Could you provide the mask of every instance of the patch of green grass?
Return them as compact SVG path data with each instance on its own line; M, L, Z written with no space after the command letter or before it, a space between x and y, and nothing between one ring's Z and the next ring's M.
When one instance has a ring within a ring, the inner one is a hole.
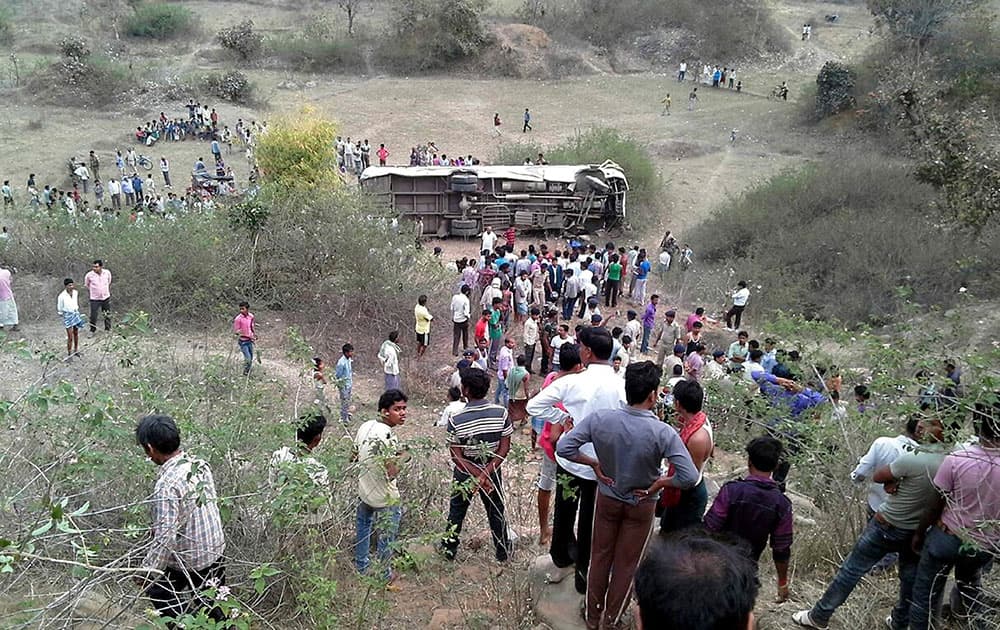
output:
M158 2L138 5L134 14L127 19L125 26L126 34L135 37L163 40L173 38L191 32L194 28L194 14L187 8L177 4Z

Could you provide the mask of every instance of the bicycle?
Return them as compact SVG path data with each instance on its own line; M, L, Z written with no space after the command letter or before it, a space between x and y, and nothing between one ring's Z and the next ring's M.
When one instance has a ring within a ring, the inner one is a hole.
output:
M152 160L148 157L140 154L137 159L137 165L143 168L148 171L152 170L153 166Z

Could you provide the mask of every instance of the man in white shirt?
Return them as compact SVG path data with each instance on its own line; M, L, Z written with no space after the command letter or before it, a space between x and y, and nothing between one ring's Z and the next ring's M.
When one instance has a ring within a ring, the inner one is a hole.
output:
M84 194L88 193L88 188L90 177L89 169L81 162L74 171L74 173L81 183L82 189L82 193Z
M463 285L459 293L453 296L450 307L453 324L453 345L452 352L453 356L458 356L459 352L458 344L461 339L463 349L468 348L468 332L471 306L469 297L471 290L469 286Z
M867 511L870 520L889 497L883 484L872 481L875 472L889 465L901 455L918 449L916 433L920 418L914 416L907 421L905 433L894 437L879 437L871 445L868 451L861 457L857 466L851 473L851 479L856 483L868 482ZM875 573L889 569L898 559L898 553L887 554L871 571Z
M536 306L531 308L529 317L524 324L523 335L525 366L529 374L533 374L532 365L536 346L539 340L539 328L538 324L540 317L540 308Z
M731 331L741 328L741 322L742 314L749 300L750 294L746 281L741 280L738 284L737 288L732 295L733 305L725 314L726 330ZM732 324L735 317L735 328Z
M609 362L613 348L611 333L604 327L588 327L581 330L579 337L581 359L586 368L583 372L567 375L555 380L527 402L527 415L553 423L552 431L553 439L571 430L572 421L584 418L597 411L608 409L618 409L625 400L624 381L616 376ZM557 456L557 486L554 521L550 552L553 563L560 569L567 569L575 564L575 585L578 592L585 593L597 483L593 468ZM581 446L581 452L596 459L593 445L589 443ZM579 527L575 537L573 530L579 508ZM560 337L568 326L560 325ZM555 406L560 403L566 409L565 413ZM570 552L575 543L575 556Z
M741 364L742 368L742 374L743 378L756 386L756 382L752 375L759 372L765 372L761 362L764 353L759 349L751 349L748 353L748 358Z
M275 494L275 513L299 523L315 525L328 521L333 515L330 503L329 469L310 455L322 439L327 422L325 416L317 414L302 417L296 430L297 442L295 447L283 447L272 454L268 471L268 482ZM312 485L314 492L307 492L308 484Z
M671 256L668 250L662 250L658 257L659 267L658 269L660 274L661 280L668 271L671 261Z
M580 281L573 269L566 269L563 290L562 317L565 320L570 320L574 311L575 304L579 296L580 290Z
M483 233L481 235L481 251L493 252L497 239L497 235L490 226L486 226Z

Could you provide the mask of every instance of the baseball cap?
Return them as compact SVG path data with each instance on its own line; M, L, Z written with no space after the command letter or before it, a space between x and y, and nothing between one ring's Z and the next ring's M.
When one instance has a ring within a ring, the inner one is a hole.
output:
M726 355L724 354L726 353L722 350L716 349L718 350L713 351L712 356L716 358Z
M593 323L597 323L599 322L603 319L601 315L596 313L591 316L591 322Z
M674 353L683 352L687 351L686 350L686 346L682 344L676 344L673 349Z
M665 315L670 316L676 316L676 311L672 309L666 311Z
M475 351L470 349L467 349L463 351L463 356L468 357L475 356Z

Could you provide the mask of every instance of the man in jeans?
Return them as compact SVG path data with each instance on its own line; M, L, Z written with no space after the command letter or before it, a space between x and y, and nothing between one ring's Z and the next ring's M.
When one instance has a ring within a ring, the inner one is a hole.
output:
M942 425L938 418L922 418L918 425L918 436L922 443L921 447L916 451L903 454L888 465L877 470L872 477L873 481L885 484L888 491L894 491L867 524L864 531L823 596L810 610L802 610L792 616L793 621L802 626L823 629L828 627L829 619L840 605L844 603L858 583L886 554L899 552L899 597L887 625L897 630L905 628L909 618L911 597L918 560L911 547L911 540L928 514L938 495L933 480L945 456L942 440Z
M355 557L356 570L362 575L366 574L370 565L371 536L374 528L378 532L377 556L385 582L392 582L391 562L391 546L397 534L402 513L399 490L396 482L405 454L400 448L392 429L403 424L407 414L407 396L397 389L390 389L381 395L378 402L379 419L366 421L359 428L355 438L355 446L361 472L359 476Z
M626 370L625 382L626 402L617 409L601 410L580 420L557 446L557 455L591 467L598 481L590 564L587 580L586 605L586 624L588 629L607 628L614 628L629 602L634 573L645 547L660 490L668 486L680 488L689 487L698 481L699 473L676 431L651 412L656 403L661 369L648 361L629 365ZM660 464L665 458L673 465L675 473L669 477L661 472ZM598 457L592 457L582 452L580 447L591 441Z
M940 492L924 523L932 525L924 538L922 528L914 538L914 548L923 545L912 593L909 623L910 630L926 630L929 626L931 610L937 610L951 567L955 568L956 589L952 594L952 613L965 615L972 623L972 627L994 627L984 623L986 616L996 612L982 609L980 580L983 568L991 561L995 562L1000 544L1000 427L1000 402L994 402L991 406L977 402L973 420L980 443L956 451L945 458L934 478L934 485Z
M111 272L103 267L103 261L99 259L93 261L92 270L85 275L84 283L89 291L90 315L90 332L95 333L97 329L98 312L103 313L105 330L110 332L111 324L109 313L110 309L110 286L112 279Z
M460 373L462 394L468 401L464 410L453 415L447 425L453 469L453 479L448 517L448 532L441 542L442 550L446 559L455 560L463 524L473 495L478 493L486 512L494 543L496 560L506 562L512 550L508 534L500 467L509 453L513 426L504 407L487 401L491 379L485 370L467 368Z
M254 356L254 350L255 342L257 338L255 330L255 318L253 314L249 312L249 303L243 300L239 305L240 313L234 318L233 331L237 338L239 348L244 358L244 368L243 372L244 376L248 375L251 369Z
M463 285L459 293L455 294L452 299L450 307L453 324L453 343L452 352L453 356L458 356L459 352L459 341L463 349L469 348L468 342L469 324L471 313L471 305L470 300L471 288L467 285Z
M562 309L562 316L563 320L570 321L574 311L574 307L580 293L580 280L575 274L573 269L566 269L565 276Z

